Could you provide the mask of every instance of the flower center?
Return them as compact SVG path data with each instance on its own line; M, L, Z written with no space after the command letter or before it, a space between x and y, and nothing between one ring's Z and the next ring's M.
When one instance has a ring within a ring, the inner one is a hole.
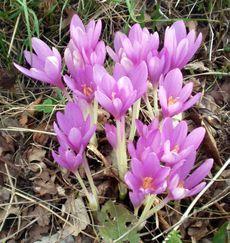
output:
M180 148L179 145L176 144L172 150L171 152L178 153Z
M111 95L113 101L115 98L116 94L117 93L113 91Z
M85 96L89 96L93 93L93 89L89 86L88 87L85 83L83 86L83 92Z
M143 181L142 188L145 189L149 189L153 188L152 182L153 184L153 178L151 177L145 177Z
M184 188L184 182L182 181L180 181L178 185L179 188Z
M178 98L173 98L175 97L171 96L168 98L168 104L169 106L175 104L177 102Z

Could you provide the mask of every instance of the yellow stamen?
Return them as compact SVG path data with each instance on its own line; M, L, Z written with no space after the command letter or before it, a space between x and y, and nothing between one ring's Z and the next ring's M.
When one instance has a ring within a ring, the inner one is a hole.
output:
M177 98L175 98L171 96L168 98L168 105L172 105L176 103L177 102Z
M172 152L178 153L180 148L179 145L176 144L173 149Z
M93 93L93 89L90 87L84 84L83 87L83 91L84 95L89 96Z
M178 185L179 188L184 188L184 182L182 181L180 181Z
M153 182L153 178L149 177L145 177L143 181L142 188L145 189L151 189L153 187L152 182Z

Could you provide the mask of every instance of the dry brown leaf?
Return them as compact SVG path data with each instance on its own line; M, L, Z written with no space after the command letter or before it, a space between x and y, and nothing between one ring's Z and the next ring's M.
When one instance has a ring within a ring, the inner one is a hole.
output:
M40 239L34 242L35 243L74 243L75 241L73 236L69 235L69 233L64 231L65 230L62 230L57 233L50 236L51 235L41 237Z
M29 215L33 217L34 218L38 218L37 222L39 226L45 226L49 225L50 220L50 216L47 211L43 208L39 206L36 206L34 210L32 212L31 211Z
M0 224L4 223L2 224L6 223L7 217L12 216L13 218L13 215L17 215L16 216L20 214L20 209L16 207L10 206L12 207L7 208L7 207L2 210L0 210Z
M27 151L27 159L29 163L33 161L37 161L42 162L45 157L46 153L46 150L41 148L33 147L31 148Z
M78 236L79 233L83 230L90 224L90 220L86 209L83 201L80 197L76 199L75 200L74 196L69 196L65 204L63 205L62 210L63 214L65 213L70 214L69 222L74 225L74 227L67 225L64 226L64 231L74 236Z
M0 69L0 87L2 87L4 89L9 89L13 87L15 83L16 77L15 71L13 70L9 70L1 68Z
M197 111L193 110L194 111L190 113L190 116L191 118L197 125L202 126L205 128L206 132L203 144L205 147L207 151L210 155L210 157L213 157L216 162L220 165L222 165L220 157L219 150L218 150L216 142L208 126L202 116Z
M6 202L9 200L11 194L10 191L5 188L1 186L0 187L0 201L1 203Z
M196 61L198 62L193 62L186 65L185 69L193 70L206 71L211 71L209 68L205 67L204 63L201 61Z
M186 22L186 25L190 31L193 30L195 30L196 31L198 23L196 22L198 21L190 21Z
M34 191L40 194L40 196L42 196L46 194L48 194L55 195L57 192L56 186L52 181L44 182L43 180L37 179L34 182L34 186L33 184Z
M30 229L28 234L29 236L27 241L25 242L36 242L38 240L42 239L44 234L47 234L50 230L50 228L46 226L44 227L40 226L36 223L32 225L31 229Z
M42 96L39 96L37 99L28 105L25 112L24 111L20 117L19 122L21 126L25 126L28 122L29 116L33 116L36 110L36 105L40 104L42 100Z
M1 133L0 136L0 155L1 157L4 153L11 152L11 153L14 152L15 148L14 147L14 143L13 139L10 139L12 138L8 135L4 133Z
M207 227L209 223L209 221L207 220L200 220L198 221L197 221L191 225L189 226L188 231L188 235L196 239L197 241L204 237L208 233L208 229Z

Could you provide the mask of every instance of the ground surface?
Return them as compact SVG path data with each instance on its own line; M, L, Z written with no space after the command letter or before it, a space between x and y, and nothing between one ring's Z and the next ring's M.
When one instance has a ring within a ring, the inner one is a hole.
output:
M229 66L229 45L228 26L230 18L228 0L207 1L203 0L189 1L159 1L157 5L150 1L125 1L119 0L97 1L85 0L73 1L69 0L27 1L20 0L14 1L0 1L0 162L0 242L61 242L60 237L64 238L63 242L101 242L96 226L98 222L94 222L87 215L83 202L79 199L75 199L78 192L78 186L73 176L62 170L52 161L51 150L56 146L56 140L52 133L52 126L55 112L63 108L66 100L54 89L29 79L17 73L13 66L12 61L23 63L22 51L29 48L31 36L39 36L48 43L56 46L62 53L69 38L68 26L72 15L77 12L86 23L90 18L101 18L103 22L103 39L110 45L115 31L120 30L126 32L130 25L137 21L153 30L158 30L161 35L165 27L177 19L185 19L188 28L203 32L203 44L193 61L184 71L185 77L195 82L195 92L202 91L203 95L202 102L186 114L187 119L193 128L202 124L208 132L204 143L197 159L198 162L208 157L214 157L215 163L212 173L213 177L229 158L230 149L229 136L229 103L230 99ZM180 226L180 232L183 242L210 242L220 227L229 219L229 176L230 170L226 169L219 178L201 198L195 206L197 211L192 210L190 217ZM101 125L110 117L101 110L98 128L99 146L98 150L89 148L88 155L92 169L95 173L95 180L100 192L100 205L104 204L108 198L117 199L117 179L105 168L110 166L111 156L111 149L106 141L104 133L100 131ZM193 200L187 199L175 204L171 204L165 209L159 212L157 220L152 217L146 227L142 230L140 235L143 242L162 242L169 231L181 217ZM128 199L122 204L132 212ZM80 229L85 230L79 234Z

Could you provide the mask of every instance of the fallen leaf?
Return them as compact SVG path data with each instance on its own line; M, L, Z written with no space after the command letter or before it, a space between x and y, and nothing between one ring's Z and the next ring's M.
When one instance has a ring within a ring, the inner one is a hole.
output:
M39 206L36 206L34 210L28 214L30 215L30 216L34 218L38 218L37 222L39 226L45 226L49 225L50 221L50 216L45 209Z
M15 69L11 70L7 70L7 69L0 68L0 87L2 87L4 89L9 89L13 87L15 83L16 77Z
M208 154L209 152L210 157L213 157L217 164L222 165L220 157L219 150L218 150L216 142L207 125L201 114L199 114L194 108L190 113L189 115L190 117L197 125L202 126L205 128L206 132L205 137L203 143L207 151Z
M31 103L26 107L26 111L23 112L19 119L19 122L21 126L25 126L28 122L29 117L34 115L34 114L36 110L36 106L41 103L42 99L42 96L39 96L36 100Z
M40 133L36 132L38 133L34 133L33 136L33 141L38 144L42 145L46 145L47 142L50 136L48 134ZM40 130L42 131L46 130L47 132L48 128L47 130L47 125L48 124L44 123L40 125L36 128L36 130Z
M64 231L74 236L78 236L79 233L83 230L90 224L90 220L86 209L83 201L80 197L75 199L73 195L69 197L68 197L66 202L65 203L62 208L62 212L63 214L65 213L69 215L71 217L67 220L74 226L66 225L64 227Z
M33 147L28 150L27 153L27 159L29 163L33 161L37 161L42 162L45 157L46 153L46 150L41 148L38 148L33 146Z
M54 195L58 192L57 191L55 183L50 180L51 181L46 182L43 180L39 179L35 179L33 186L34 191L38 193L39 193L40 196L42 196L46 194L49 194Z
M69 235L69 233L62 230L63 231L61 231L50 236L51 235L45 236L44 236L39 240L38 240L33 243L74 243L75 241L73 237L74 236Z
M193 62L186 65L185 69L192 70L207 71L211 71L209 68L205 67L204 63L201 61L196 61L198 62Z

